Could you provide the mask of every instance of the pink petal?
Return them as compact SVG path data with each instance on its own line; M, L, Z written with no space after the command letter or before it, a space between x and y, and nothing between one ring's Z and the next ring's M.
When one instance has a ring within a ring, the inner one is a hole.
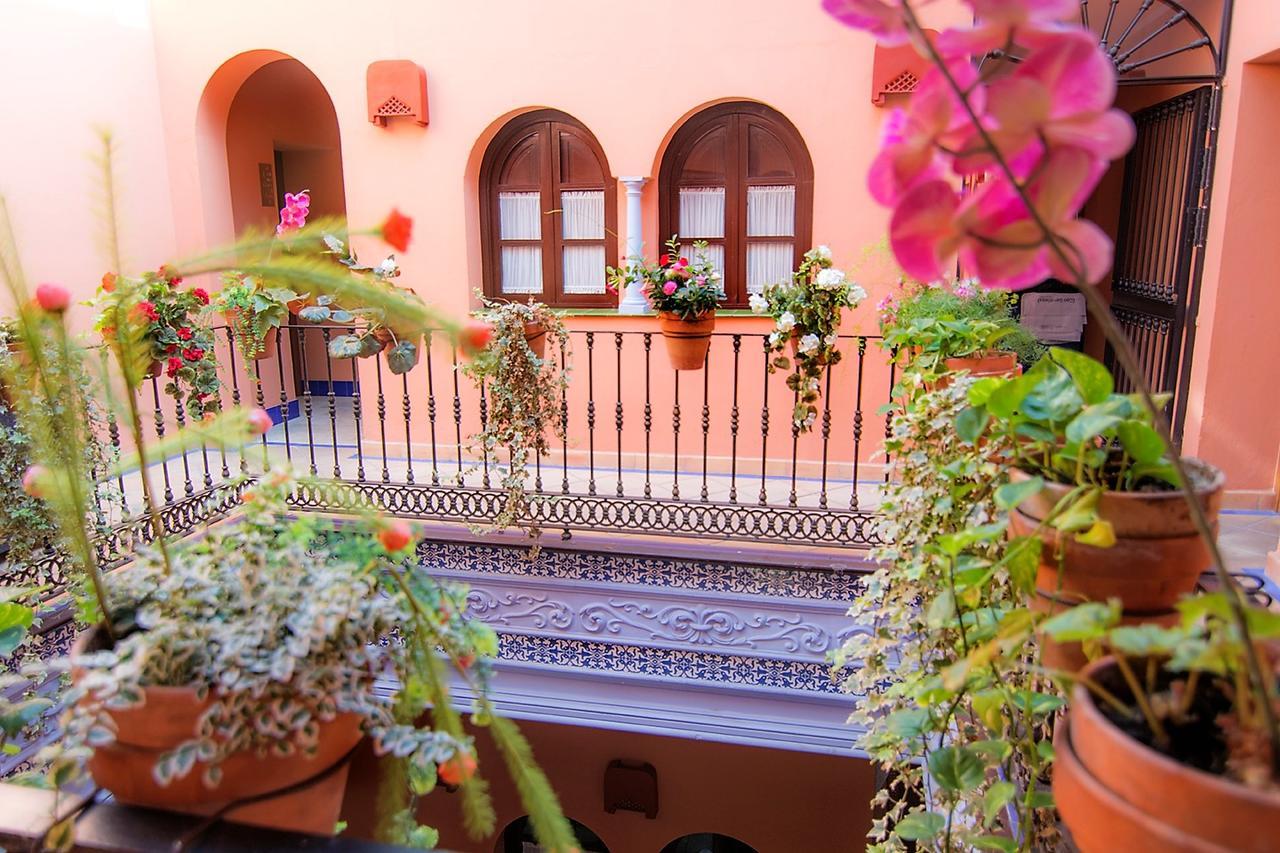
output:
M1079 0L964 0L974 12L975 17L983 23L1000 22L1012 24L1027 22L1049 22L1060 21L1070 15L1078 15Z
M1054 276L1067 283L1076 283L1076 272L1082 272L1087 283L1096 283L1106 275L1112 264L1113 245L1111 239L1094 223L1088 220L1078 219L1063 223L1055 229L1055 233L1071 261L1070 267L1065 264L1056 251L1049 251L1047 259Z
M935 42L935 47L945 58L980 57L995 49L1003 47L1008 39L1009 28L1006 24L982 24L969 28L949 28L940 33Z
M1121 110L1112 109L1105 112L1082 116L1078 118L1053 122L1044 128L1045 137L1054 145L1080 148L1103 160L1115 160L1124 155L1132 146L1136 138L1136 129L1130 116Z
M1075 216L1091 194L1108 166L1081 148L1063 147L1051 150L1039 167L1038 173L1028 189L1037 211L1051 227Z
M1101 112L1111 107L1116 93L1116 72L1113 62L1098 48L1096 36L1088 31L1072 29L1060 32L1047 39L1043 46L1034 49L1016 71L1014 77L1035 80L1045 87L1052 99L1051 117L1065 118L1084 113Z
M882 0L823 0L822 6L825 11L847 26L868 31L884 44L899 44L908 40L908 32L905 20L899 8Z
M874 160L868 173L867 186L872 197L882 205L893 206L903 194L919 183L942 178L944 171L941 158L932 147L922 147L901 144L885 146Z
M893 213L890 224L890 240L895 256L903 270L911 277L924 281L932 281L942 276L944 259L953 252L958 236L955 217L958 201L955 190L945 181L931 181L916 186L903 196Z

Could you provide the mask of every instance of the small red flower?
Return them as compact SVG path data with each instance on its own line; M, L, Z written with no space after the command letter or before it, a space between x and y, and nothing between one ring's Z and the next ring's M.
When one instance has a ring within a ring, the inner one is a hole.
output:
M409 524L405 520L396 519L386 524L377 534L378 540L388 552L395 553L407 548L413 541L413 532Z
M182 280L182 278L176 269L172 265L166 264L159 269L158 274L163 278L171 285L179 284Z
M475 663L475 655L471 654L464 654L459 656L458 661L458 665L461 669L466 670L470 668Z
M469 356L477 354L487 346L492 337L492 327L487 324L478 322L471 322L463 329L460 335L460 344L464 353Z
M393 209L381 227L381 235L383 240L394 248L401 252L407 251L411 236L412 226L412 218L402 215L398 210Z
M179 344L170 344L165 347L165 352L168 354L173 354L178 352L179 348Z
M177 357L170 357L167 363L166 374L171 378L175 376L177 372L181 369L183 364L181 359Z
M27 468L22 479L22 487L24 492L29 496L38 498L42 496L42 490L40 481L44 478L47 473L47 469L43 466L38 464L33 464Z
M44 311L52 313L61 313L66 310L70 303L70 292L62 285L51 283L41 283L36 287L35 300Z
M136 304L133 310L134 314L138 317L144 318L150 322L155 322L158 318L158 313L154 304L146 299Z
M267 411L261 408L255 408L248 413L248 421L251 433L255 435L262 435L269 431L273 425L272 419Z
M471 778L477 769L477 763L475 757L468 753L459 752L448 760L438 765L438 773L439 779L449 786L457 786Z
M177 337L182 340L191 340L193 336L192 330L187 327L183 327L176 330Z
M241 496L241 501L244 503L250 503L256 500L256 493L252 490L246 490Z
M667 266L670 262L670 256L667 254L662 254L659 259L659 265L663 267Z
M102 276L101 283L101 289L105 292L109 293L115 291L117 279L116 273L108 272Z
M207 305L210 301L210 297L206 290L197 287L191 290L191 294L203 304Z
M688 266L689 262L687 258L683 257L680 257L677 262L678 265L683 266Z
M204 350L197 347L193 347L182 350L182 356L186 361L195 362L201 360L205 354Z

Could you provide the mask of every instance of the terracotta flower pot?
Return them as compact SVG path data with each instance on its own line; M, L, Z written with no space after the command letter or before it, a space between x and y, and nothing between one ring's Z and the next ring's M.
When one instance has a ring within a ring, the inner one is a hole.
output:
M1056 727L1053 790L1059 811L1081 851L1159 850L1164 851L1267 851L1275 849L1275 828L1280 826L1280 793L1259 791L1184 764L1139 742L1111 722L1099 709L1091 693L1080 683L1072 692L1069 716ZM1112 684L1107 674L1116 665L1105 658L1084 669L1090 677Z
M123 803L199 815L215 814L231 802L289 788L314 777L337 764L362 738L359 716L347 713L320 724L316 753L309 757L298 752L289 756L261 755L251 751L235 753L221 763L222 777L216 788L205 787L202 777L205 764L198 762L189 774L162 787L151 772L159 755L193 736L200 716L211 704L211 699L199 700L194 687L146 687L143 704L126 710L106 710L117 728L115 743L95 748L87 766L95 782ZM347 770L344 765L313 785L229 811L229 820L298 832L332 835L344 794ZM81 633L72 649L73 656L94 648L96 631Z
M947 358L944 363L948 371L953 372L967 371L973 377L996 376L1005 377L1021 375L1021 367L1014 352L996 351L987 353L954 358Z
M1050 527L1038 533L1044 544L1036 588L1049 596L1075 601L1104 601L1113 596L1120 599L1127 614L1158 614L1171 608L1179 598L1193 591L1201 574L1212 566L1208 550L1194 528L1182 491L1107 492L1099 499L1098 512L1112 524L1117 541L1110 549L1082 544L1071 534L1061 535ZM1071 487L1060 484L1047 484L1046 488L1010 512L1010 531L1015 535L1030 535ZM1199 460L1189 459L1196 493L1216 533L1225 477L1219 470ZM1010 477L1015 480L1027 479L1027 474L1015 470ZM1060 544L1063 550L1062 573L1056 556Z
M297 298L286 303L286 307L290 314L296 315L310 303L309 298Z
M540 359L545 358L547 336L546 331L541 323L536 321L524 324L524 333L526 342L534 354Z
M278 335L278 328L270 325L264 333L258 358L262 359L274 357L276 353L276 343ZM230 309L224 312L224 317L228 325L234 330L237 326L241 313L241 309Z
M372 330L371 334L382 346L384 350L389 347L393 346L395 342L395 337L389 328L383 327L378 327Z
M1042 632L1037 631L1037 640L1042 664L1046 667L1069 672L1076 672L1090 663L1080 642L1058 642ZM1174 627L1181 622L1181 613L1174 608L1151 613L1135 614L1121 614L1120 625L1133 625L1151 623L1164 627ZM1080 601L1053 596L1037 591L1028 601L1031 611L1047 616L1051 616L1073 608Z
M793 357L798 358L799 354L799 343L804 334L799 328L793 328L790 335L790 345ZM820 364L826 364L826 355L818 356L817 362Z
M665 339L671 364L674 370L699 370L704 366L711 342L711 338L715 325L715 310L713 309L692 320L685 320L673 312L660 312L658 316L660 328Z
M164 376L165 366L165 361L161 359L154 359L150 364L146 370L143 377L145 379L156 378L160 378Z

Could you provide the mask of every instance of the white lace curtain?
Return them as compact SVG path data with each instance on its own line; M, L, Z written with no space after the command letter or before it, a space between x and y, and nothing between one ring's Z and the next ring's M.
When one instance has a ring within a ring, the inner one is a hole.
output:
M754 186L747 189L747 236L793 236L795 232L795 186Z
M605 249L603 245L566 245L563 251L564 292L568 294L601 294L605 292Z
M588 191L561 191L562 225L562 236L566 239L604 239L604 193L602 189Z
M756 294L761 293L766 285L786 281L791 276L794 253L794 245L790 243L749 243L747 249L747 288L749 293Z
M679 213L678 232L681 237L691 239L714 238L723 238L725 227L725 191L723 187L684 187L679 189Z
M501 239L541 239L541 201L539 192L504 192L499 194L499 231ZM503 246L501 254L502 276L502 292L517 294L542 293L542 259L540 246Z

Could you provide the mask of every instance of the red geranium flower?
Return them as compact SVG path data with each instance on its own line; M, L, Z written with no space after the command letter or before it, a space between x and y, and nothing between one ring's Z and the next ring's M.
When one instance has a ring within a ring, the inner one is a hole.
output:
M173 378L182 366L182 360L176 357L172 357L168 359L166 372L169 377Z
M178 344L168 344L165 349L166 353L172 354L178 352L179 348Z
M381 235L383 240L394 248L401 252L407 251L411 236L412 224L412 218L402 215L398 210L393 209L381 227Z
M192 289L191 294L203 304L207 305L210 301L210 297L206 290L197 287Z
M184 340L191 340L193 336L191 329L187 327L182 327L177 330L176 333L179 339Z
M137 317L144 318L151 322L155 322L158 318L158 314L155 305L151 302L147 300L143 300L134 307L133 311Z
M667 266L670 262L670 256L667 254L662 254L659 259L659 265L663 267Z
M184 349L181 354L185 360L193 362L198 361L203 358L205 353L202 349L193 347L193 348Z
M176 285L182 281L182 278L173 266L166 264L159 269L159 275L172 285Z
M116 273L108 272L102 276L101 283L101 287L104 292L112 292L115 290L117 278Z

